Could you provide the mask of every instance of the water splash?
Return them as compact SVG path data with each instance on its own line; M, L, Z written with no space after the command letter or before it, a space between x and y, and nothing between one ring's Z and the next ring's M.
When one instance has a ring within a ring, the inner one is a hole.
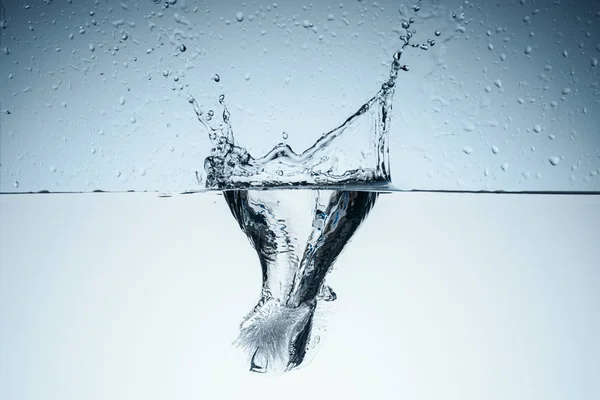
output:
M220 95L219 104L223 108L221 121L213 120L214 111L203 112L196 100L190 95L189 99L198 119L208 131L212 145L211 156L206 158L204 166L206 173L206 188L223 190L257 187L313 186L374 185L385 186L391 182L389 155L389 131L394 91L399 71L408 71L408 66L400 63L404 49L408 46L428 50L428 45L409 43L414 31L409 30L413 21L404 21L403 26L406 30L406 34L399 37L403 45L394 55L391 65L389 77L377 93L339 126L324 134L311 146L301 153L297 153L287 144L281 142L260 158L253 158L244 147L236 146L231 122L230 113L225 103L225 95ZM435 45L434 41L429 39L429 46Z
M240 325L240 334L236 343L248 353L251 372L282 373L302 365L320 340L314 316L323 302L334 301L338 295L324 282L337 258L373 207L378 197L377 189L385 188L391 182L388 141L393 96L399 71L408 71L409 67L400 63L404 49L409 46L425 50L436 43L430 39L427 45L410 44L413 20L402 23L407 34L400 37L403 44L393 57L389 77L376 94L336 128L324 134L310 147L298 154L287 144L281 142L261 158L253 158L247 150L235 143L230 116L222 94L218 99L222 109L222 120L216 120L214 110L204 113L194 98L189 98L198 119L207 130L213 147L205 162L206 188L221 190L235 219L257 253L261 265L262 285L260 300ZM282 187L307 188L315 190L250 190Z

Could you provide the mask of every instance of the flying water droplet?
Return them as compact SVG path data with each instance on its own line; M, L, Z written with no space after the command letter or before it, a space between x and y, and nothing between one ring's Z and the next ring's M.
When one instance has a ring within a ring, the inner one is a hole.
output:
M241 12L237 12L236 15L236 19L238 22L242 22L244 18L244 14Z
M214 74L212 78L214 80L212 81L219 82L220 80L220 76L218 74Z

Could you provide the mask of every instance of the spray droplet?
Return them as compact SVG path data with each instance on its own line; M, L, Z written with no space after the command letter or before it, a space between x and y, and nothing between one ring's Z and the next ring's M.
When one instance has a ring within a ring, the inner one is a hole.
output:
M219 82L220 80L220 76L218 74L214 74L212 78L214 80L212 81Z
M559 164L560 160L560 158L556 156L553 156L548 159L548 160L552 166L555 166Z

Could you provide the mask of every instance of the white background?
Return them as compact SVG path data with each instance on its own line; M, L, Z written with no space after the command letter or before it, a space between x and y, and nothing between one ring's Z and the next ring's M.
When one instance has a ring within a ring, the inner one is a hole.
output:
M274 378L247 372L248 366L239 351L231 345L243 316L254 306L260 291L260 270L256 256L219 195L195 195L160 198L154 195L96 195L0 196L0 400L55 399L304 399L308 398L417 399L598 399L600 395L600 245L600 197L590 196L424 195L383 195L338 262L329 282L338 295L319 352L305 368Z

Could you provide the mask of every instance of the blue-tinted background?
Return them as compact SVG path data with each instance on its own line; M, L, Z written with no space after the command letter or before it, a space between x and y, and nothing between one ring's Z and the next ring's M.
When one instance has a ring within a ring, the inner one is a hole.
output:
M392 54L398 49L401 21L415 17L416 42L437 41L428 51L412 49L403 56L411 71L401 73L395 98L390 135L393 186L402 189L600 191L599 73L600 41L600 9L597 1L422 1L416 13L412 3L389 1L300 2L178 1L30 1L2 0L0 71L1 130L0 135L0 192L48 191L135 190L179 191L201 189L195 178L210 150L210 143L186 98L192 93L206 110L214 106L220 94L225 94L238 143L258 157L282 140L284 130L289 136L288 143L299 152L314 142L321 134L337 126L372 96L387 77Z

